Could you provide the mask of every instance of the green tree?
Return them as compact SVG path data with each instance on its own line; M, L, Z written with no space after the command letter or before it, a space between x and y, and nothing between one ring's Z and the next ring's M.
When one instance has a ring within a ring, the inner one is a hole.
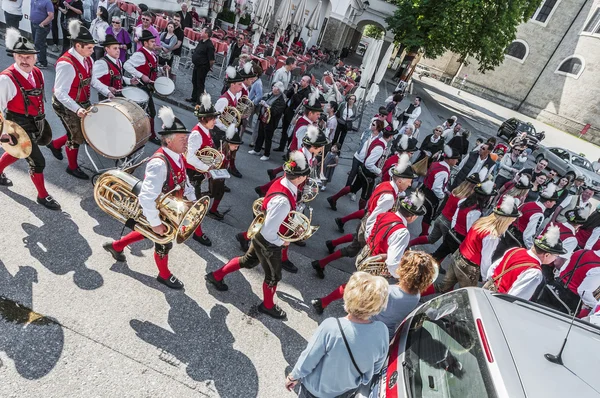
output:
M363 31L363 35L364 35L371 38L377 39L381 39L383 36L385 32L383 31L385 30L380 27L375 25L366 25Z
M469 55L477 60L481 72L493 69L503 61L506 47L515 39L517 26L531 17L540 4L541 0L397 0L395 3L398 7L393 16L387 18L388 29L394 33L396 39L413 52L424 51L429 58L434 58L450 50L460 55L463 62Z

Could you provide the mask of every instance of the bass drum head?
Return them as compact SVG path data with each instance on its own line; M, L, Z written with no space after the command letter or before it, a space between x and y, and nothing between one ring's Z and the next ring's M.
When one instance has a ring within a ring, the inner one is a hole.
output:
M135 87L126 87L121 90L121 94L126 98L131 100L138 104L142 104L145 105L149 100L149 95L143 90L139 88Z
M162 76L158 78L157 78L154 83L155 92L160 95L165 96L171 95L174 91L175 89L175 85L173 81L167 77L163 76Z

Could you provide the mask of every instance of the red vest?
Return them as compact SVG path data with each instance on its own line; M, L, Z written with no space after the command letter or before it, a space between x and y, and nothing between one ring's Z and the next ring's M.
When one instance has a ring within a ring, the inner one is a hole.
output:
M481 230L476 230L475 227L472 227L467 234L465 238L459 247L459 250L463 257L478 266L481 264L482 252L482 243L483 239L489 235L489 232Z
M531 263L536 266L530 267L519 267L505 273L500 279L501 280L495 282L500 293L508 293L520 274L534 268L541 272L541 267L538 260L530 256L527 249L523 248L512 248L507 251L499 264L494 271L492 278L496 278L505 270L515 265Z
M384 149L385 152L386 143L381 140L383 139L378 138L374 140L373 140L369 146L366 153L365 158L365 164L371 153L375 148L380 147ZM382 152L382 154L375 162L376 165L379 161L379 160L383 154Z
M66 62L72 65L76 72L69 91L69 96L79 104L90 101L90 88L91 76L93 65L92 59L89 56L84 59L86 66L82 65L77 58L68 52L66 52L58 59L57 64L62 61Z
M427 188L431 190L437 174L441 172L446 173L449 177L449 172L447 167L440 162L434 162L431 166L427 172L427 174L423 183ZM445 190L448 180L447 178L444 184L443 188Z
M556 226L558 226L560 231L560 240L564 242L564 240L569 239L567 238L575 237L575 235L572 230L567 227L564 223L557 223ZM542 231L542 235L546 233L551 223L549 223L545 228L543 232Z
M157 60L155 56L151 54L146 50L141 48L137 51L140 52L144 55L145 59L145 63L139 66L135 67L135 69L153 81L157 79Z
M454 227L455 231L463 236L466 236L468 232L467 229L467 217L468 213L476 208L478 204L475 204L467 208L458 208L457 221Z
M536 214L543 213L543 211L540 207L538 203L534 202L527 202L520 207L519 210L522 214L521 216L517 218L513 224L517 227L520 232L523 233L527 227L529 223L531 217Z
M575 236L576 236L578 243L580 247L584 248L592 233L594 229L595 228L587 229L580 228L577 232ZM592 250L600 250L600 239L593 244Z
M102 76L98 79L101 83L109 87L112 87L120 91L123 88L122 71L121 67L110 60L106 56L102 58L108 66L108 73ZM119 64L120 62L118 59L117 61Z
M244 86L242 86L241 92L241 96L249 96L249 90Z
M390 212L386 212L378 215L368 240L367 241L371 250L371 255L387 254L388 248L389 248L388 241L389 237L396 231L400 229L406 228L402 220L396 213Z
M299 128L303 126L307 126L312 124L309 120L304 117L300 117L297 121L295 126L294 127L292 135L292 141L289 147L290 152L291 151L297 150L299 149L297 143L296 133Z
M441 213L447 220L451 221L458 207L458 202L463 198L460 198L452 194L450 194Z
M32 72L35 83L35 87L31 85L27 79L17 70L13 64L1 73L9 77L17 89L17 95L7 103L7 109L12 112L19 114L31 116L36 116L40 114L44 114L44 86L42 72L36 67L32 68ZM38 89L40 90L39 95L34 95L28 91Z
M162 188L162 192L166 193L174 189L176 185L180 185L182 188L174 192L174 195L179 198L182 198L184 194L184 185L186 181L186 171L185 171L188 166L184 156L181 156L183 167L181 167L175 163L173 159L166 153L161 146L150 159L158 158L164 160L166 158L169 167L170 173L167 174L167 178Z
M389 181L391 178L389 171L398 161L399 160L399 156L398 154L394 154L387 159L382 169L382 181Z
M214 148L214 143L210 134L211 133L205 133L203 129L197 124L192 128L191 132L198 132L200 135L202 139L202 143L200 148L198 149L202 149L208 147ZM196 168L188 163L187 168L191 170L196 170Z
M366 209L368 214L372 213L376 207L379 199L381 195L388 194L392 194L394 198L394 201L396 201L398 195L394 189L391 182L383 182L378 185L374 190L372 194L367 203Z
M577 290L585 278L589 270L600 266L600 257L596 255L594 251L590 250L579 250L574 252L570 259L569 263L561 273L559 277L562 283L566 285L571 292L579 296L579 294Z
M271 185L267 192L263 201L262 207L262 211L266 212L268 204L271 199L279 195L284 195L288 200L292 211L296 209L296 198L290 190L282 184L282 180L286 177L280 177ZM279 232L283 234L287 231L287 228L281 224L279 230ZM288 221L290 215L288 215L285 220Z
M229 91L226 91L222 96L221 94L220 98L225 98L228 102L228 106L236 107L237 105L237 98L234 96L230 95Z

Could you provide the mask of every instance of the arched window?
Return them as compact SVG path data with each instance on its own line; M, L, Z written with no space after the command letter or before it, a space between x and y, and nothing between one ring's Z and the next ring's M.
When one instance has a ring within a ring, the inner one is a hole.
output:
M582 56L575 55L565 58L560 64L555 72L555 73L560 74L571 77L578 78L582 73L585 67L585 61Z
M517 61L523 63L528 55L529 50L528 45L525 41L518 39L514 41L506 48L505 53L506 57Z
M542 2L532 17L532 20L544 26L546 26L561 0L543 0Z

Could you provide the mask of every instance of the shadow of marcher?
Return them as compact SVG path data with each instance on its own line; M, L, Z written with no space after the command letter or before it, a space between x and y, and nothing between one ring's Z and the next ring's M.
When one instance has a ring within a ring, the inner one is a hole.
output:
M130 324L140 339L175 357L177 361L169 361L175 366L179 366L179 362L184 363L189 377L200 382L213 381L215 389L221 397L256 397L258 393L258 374L251 360L241 352L232 348L236 340L229 331L226 321L229 312L225 306L215 305L208 314L192 299L182 291L176 291L157 284L155 278L132 270L123 263L115 263L110 269L114 271L130 277L147 286L163 292L169 306L168 322L172 332L150 322L133 319Z
M51 211L31 200L14 192L8 190L4 193L16 202L30 210L44 225L38 226L28 223L22 223L23 230L29 235L22 240L25 246L38 261L51 272L57 275L64 275L73 271L73 281L80 288L84 290L93 290L99 288L103 285L103 279L100 273L87 267L85 263L93 253L87 241L79 232L79 228L68 213Z
M47 375L55 366L61 356L64 344L64 334L61 326L57 321L43 316L32 311L32 285L37 282L37 272L33 267L27 266L20 267L16 274L12 276L0 260L0 322L0 351L4 351L8 357L12 360L17 371L21 376L29 380L39 379Z

